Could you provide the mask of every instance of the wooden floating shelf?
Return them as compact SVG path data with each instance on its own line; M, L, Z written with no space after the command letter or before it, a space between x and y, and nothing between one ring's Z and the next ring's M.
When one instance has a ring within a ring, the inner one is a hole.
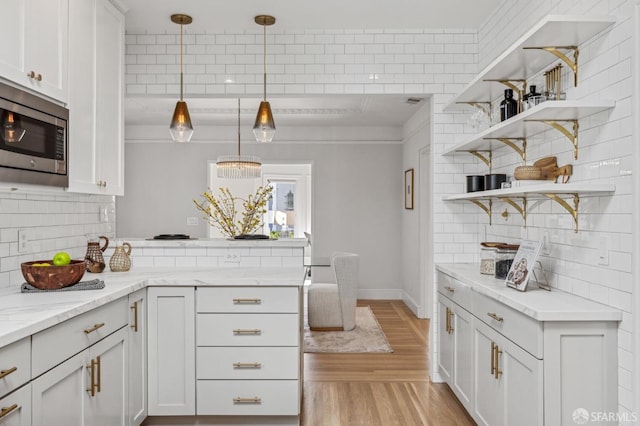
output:
M547 50L537 48L546 47L568 50L585 42L615 23L615 17L609 16L557 15L549 15L521 37L493 61L470 82L462 92L455 97L444 107L445 111L458 108L463 104L475 102L491 102L503 96L505 85L499 81L522 81L560 60L556 55Z

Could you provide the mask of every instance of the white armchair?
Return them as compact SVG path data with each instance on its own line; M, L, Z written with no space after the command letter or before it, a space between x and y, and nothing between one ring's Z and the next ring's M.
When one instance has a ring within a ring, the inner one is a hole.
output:
M335 273L336 283L312 283L308 290L308 320L311 331L348 331L355 327L355 319L358 282L358 254L335 252L332 257L332 265Z

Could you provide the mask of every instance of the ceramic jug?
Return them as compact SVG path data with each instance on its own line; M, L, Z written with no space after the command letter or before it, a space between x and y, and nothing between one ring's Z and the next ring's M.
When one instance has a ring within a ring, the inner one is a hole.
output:
M131 251L131 245L127 242L120 243L122 244L117 243L115 250L110 260L109 264L111 271L116 272L124 272L129 270L131 266L131 261L130 257Z
M87 271L94 273L101 273L105 268L106 264L102 254L107 248L109 244L109 239L105 236L98 236L90 233L87 237L87 251L85 257L85 263Z

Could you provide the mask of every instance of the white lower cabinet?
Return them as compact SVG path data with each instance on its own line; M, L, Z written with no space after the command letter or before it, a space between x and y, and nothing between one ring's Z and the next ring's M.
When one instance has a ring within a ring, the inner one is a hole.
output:
M473 329L475 376L475 390L474 417L480 425L502 425L539 426L543 425L543 377L542 360L537 359L492 329L481 321L476 321Z
M148 305L148 410L149 416L166 415L196 415L195 356L195 287L151 287L147 289Z
M127 425L127 330L123 327L114 333L50 370L32 382L32 426L113 425Z
M137 426L143 422L147 415L147 358L146 289L141 289L129 295L128 299L130 311L129 314L128 341L128 404L129 424Z
M468 283L438 270L436 278L438 291L438 360L439 374L478 424L486 426L553 426L574 425L573 412L580 407L590 412L617 412L617 321L615 312L607 312L604 306L556 290L549 292L537 289L522 293L511 290L497 292L500 297L490 297L491 292L473 286L494 286L499 285L475 272L455 265L456 276L469 276ZM511 291L522 308L517 310L510 307L508 298ZM532 315L523 312L549 316L554 319L537 320ZM592 315L601 315L599 320L592 319ZM575 319L576 312L581 312L579 320ZM567 312L561 315L563 305Z
M31 426L31 384L27 384L21 388L0 400L0 424L3 426Z

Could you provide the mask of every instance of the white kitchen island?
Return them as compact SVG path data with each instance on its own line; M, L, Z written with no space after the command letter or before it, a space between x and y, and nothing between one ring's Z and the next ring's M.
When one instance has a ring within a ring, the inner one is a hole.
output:
M9 371L0 388L0 402L3 407L15 407L6 417L20 425L93 425L166 424L169 415L173 424L299 424L302 373L302 354L301 350L303 266L292 268L152 268L134 267L128 272L86 273L82 280L98 278L105 281L105 289L27 294L19 293L19 287L0 298L0 362L2 370ZM229 395L230 403L224 409L210 404L212 388L220 384L243 393ZM273 367L269 358L273 356L271 347L276 347L289 360L285 368ZM208 332L229 326L229 336L245 340L241 345ZM210 365L222 365L230 362L225 371L211 371ZM244 359L242 347L250 347L251 360ZM283 395L279 386L287 382L287 393ZM174 404L171 398L181 399L184 404ZM242 384L245 388L233 388L233 384ZM257 341L246 342L253 336ZM219 325L209 326L211 320Z

